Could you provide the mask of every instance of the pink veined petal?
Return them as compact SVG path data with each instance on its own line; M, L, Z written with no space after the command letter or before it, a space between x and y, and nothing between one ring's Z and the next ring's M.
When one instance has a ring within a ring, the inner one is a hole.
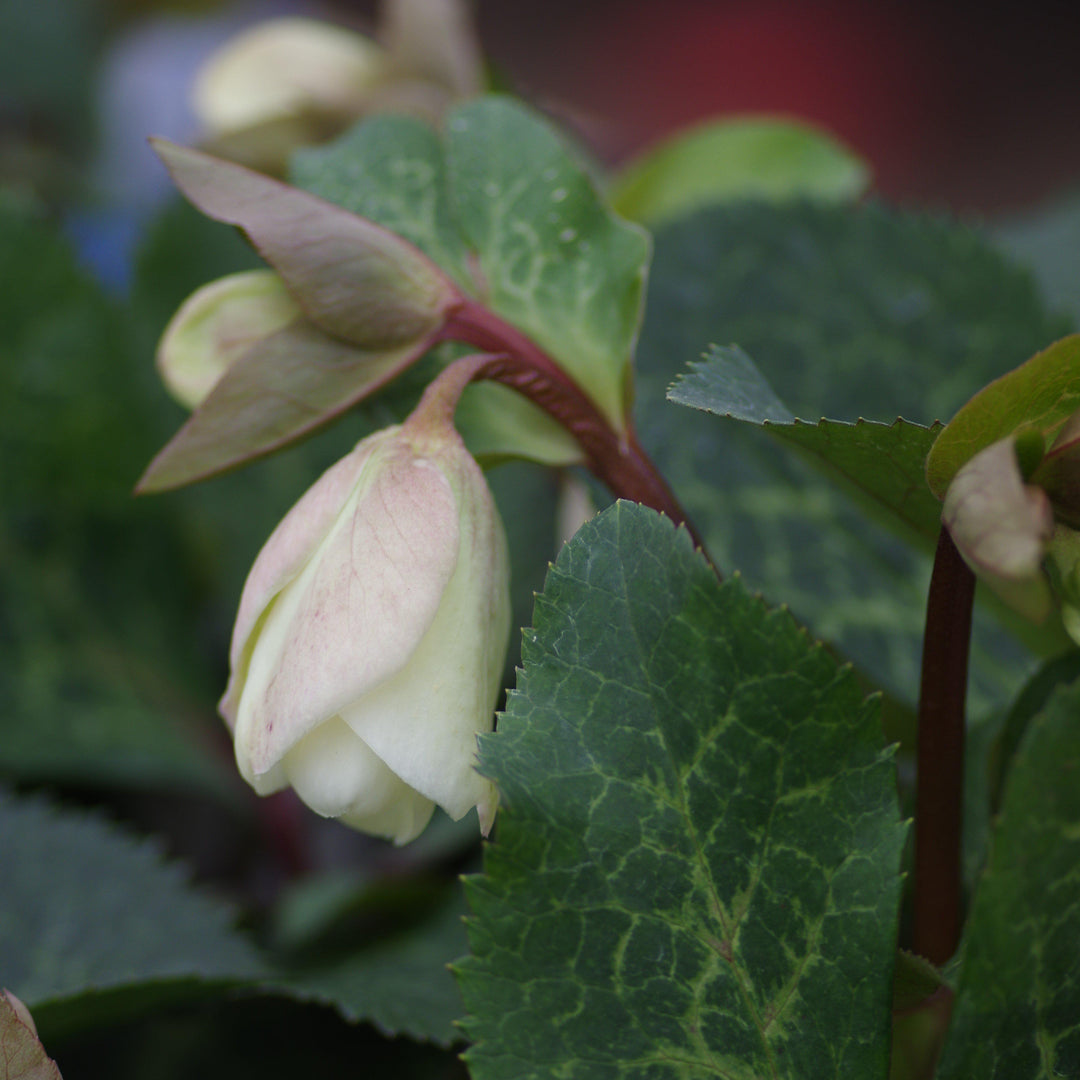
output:
M230 728L234 730L240 694L247 675L249 640L257 624L280 591L299 574L334 524L377 442L398 429L388 429L359 443L352 452L329 468L304 494L281 521L259 553L245 582L230 645L230 680L218 708Z
M337 714L405 666L437 613L444 589L456 566L458 546L457 508L448 480L433 463L415 457L408 446L397 440L379 448L367 463L374 473L361 479L330 531L298 576L277 595L258 629L239 706L236 739L244 742L254 774L265 772L316 725Z
M454 575L443 594L437 616L403 670L342 710L342 717L406 783L440 805L451 817L458 819L475 806L495 803L493 785L475 770L478 733L492 729L509 632L508 559L502 527L479 469L471 461L458 479L464 501L461 551Z

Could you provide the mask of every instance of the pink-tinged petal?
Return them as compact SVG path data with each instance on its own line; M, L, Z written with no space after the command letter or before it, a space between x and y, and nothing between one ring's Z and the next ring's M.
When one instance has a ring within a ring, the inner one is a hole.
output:
M508 554L503 530L479 468L463 453L456 461L452 483L460 491L462 532L458 564L442 595L437 615L406 664L397 674L342 709L342 718L403 780L458 819L475 806L495 804L494 786L475 770L477 734L492 729L510 627Z
M259 622L257 643L251 655L237 716L236 739L244 742L255 774L266 771L311 730L403 669L434 619L457 561L458 514L453 495L445 475L428 461L416 458L402 440L388 439L376 445L351 496L346 501L330 531L298 575L274 599Z
M1053 509L1043 489L1024 484L1011 436L982 450L957 472L946 494L942 517L959 551L979 576L1011 606L1033 621L1042 622L1053 608L1048 580L1042 570L1042 560L1054 530Z
M35 1024L24 1004L14 994L0 988L0 1067L2 1080L61 1080L61 1074L55 1062L49 1058L37 1035Z
M270 605L285 586L297 577L337 521L343 506L356 485L367 461L375 447L386 438L392 438L396 428L390 428L362 441L352 452L329 468L289 511L259 553L245 583L233 632L230 650L230 680L218 709L232 730L235 726L236 712L247 673L252 633Z
M462 299L450 279L417 248L387 230L322 199L240 166L163 140L151 140L184 195L210 218L242 227L261 254L280 273L288 289L310 320L328 334L365 348L384 350L429 336L442 324L446 312Z
M303 318L299 318L254 343L226 369L207 397L148 466L136 489L141 494L171 489L211 476L279 449L322 426L379 389L415 361L432 345L427 337L401 347L379 351L364 350L331 337Z

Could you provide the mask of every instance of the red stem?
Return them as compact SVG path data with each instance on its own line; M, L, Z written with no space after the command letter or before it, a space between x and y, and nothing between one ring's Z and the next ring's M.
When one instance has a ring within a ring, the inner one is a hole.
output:
M512 387L554 418L574 436L585 454L585 464L617 497L639 502L667 515L675 524L685 525L695 545L704 552L704 543L664 480L637 441L631 425L621 437L574 380L526 335L475 301L467 299L449 314L440 334L440 339L462 341L493 355L474 377L491 379Z
M915 951L939 966L951 957L959 944L961 921L961 854L966 690L975 576L961 557L946 528L941 528L928 595L918 722L913 944Z

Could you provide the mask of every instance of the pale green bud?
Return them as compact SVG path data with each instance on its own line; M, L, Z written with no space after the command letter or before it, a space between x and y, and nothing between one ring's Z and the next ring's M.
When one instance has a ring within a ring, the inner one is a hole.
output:
M287 291L279 275L268 269L228 275L204 286L188 298L169 322L158 346L157 363L160 376L172 396L189 409L197 408L232 364L258 341L284 328L300 315L300 309Z
M207 132L215 136L287 118L313 113L354 114L362 100L384 76L386 60L383 49L365 37L345 29L311 19L288 17L263 22L227 42L200 70L193 92L193 109Z

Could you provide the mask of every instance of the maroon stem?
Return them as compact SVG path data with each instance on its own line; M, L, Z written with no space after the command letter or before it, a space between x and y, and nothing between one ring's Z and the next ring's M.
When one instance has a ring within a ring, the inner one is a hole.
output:
M941 528L929 590L924 640L918 726L915 842L913 946L916 952L938 965L951 958L959 943L961 920L961 854L966 690L975 576L961 557L946 528Z
M478 371L476 377L495 380L516 390L553 417L574 436L585 454L585 465L616 495L651 507L686 527L695 545L704 552L704 543L664 480L637 441L631 425L620 436L572 378L523 333L475 301L466 300L448 316L440 335L441 339L461 341L495 355Z

